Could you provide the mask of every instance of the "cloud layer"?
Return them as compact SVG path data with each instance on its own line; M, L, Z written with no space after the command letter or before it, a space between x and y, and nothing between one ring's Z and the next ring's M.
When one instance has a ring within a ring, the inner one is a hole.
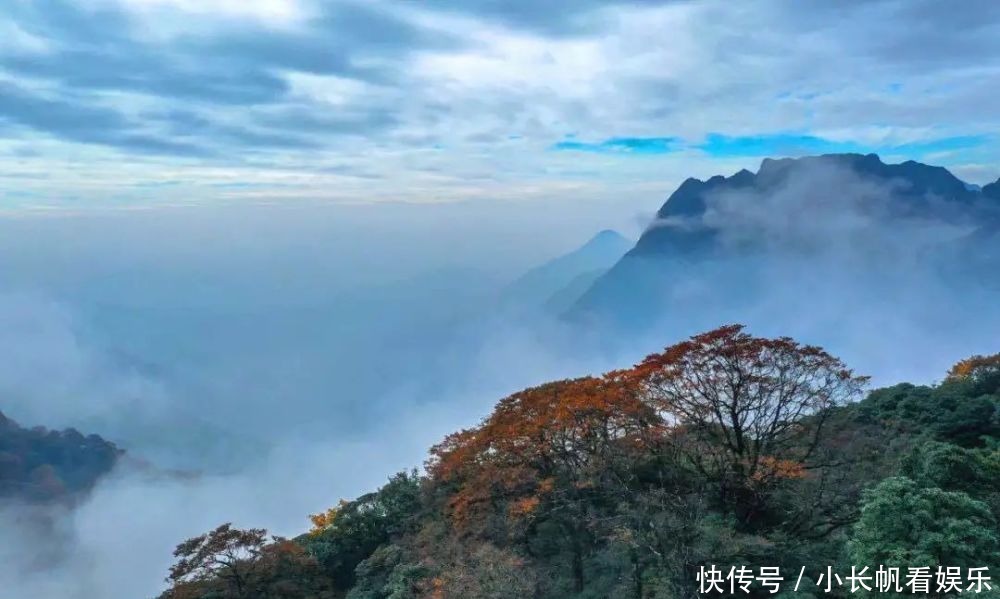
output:
M606 193L609 188L635 187L752 165L760 156L851 149L942 163L979 184L997 178L998 116L992 108L1000 62L1000 8L987 0L966 2L960 12L927 0L830 3L775 0L751 4L641 0L421 2L168 0L11 0L0 13L0 183L8 206L118 202L126 205L239 197L317 197L349 201L543 197ZM634 164L637 156L656 159L656 166Z

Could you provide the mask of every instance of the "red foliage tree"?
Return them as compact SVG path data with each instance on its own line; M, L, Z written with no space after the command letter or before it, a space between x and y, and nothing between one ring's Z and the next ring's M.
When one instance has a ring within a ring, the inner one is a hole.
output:
M428 470L437 481L456 486L448 505L457 523L465 524L474 509L501 501L510 512L516 515L530 514L542 499L556 491L557 481L581 488L594 484L595 478L601 475L611 453L622 447L642 448L649 446L660 427L660 418L640 398L631 380L622 372L613 372L601 377L587 377L550 383L518 392L500 401L491 416L478 427L453 434L432 449Z
M661 431L659 418L639 397L629 378L619 371L600 376L554 382L516 393L501 401L492 415L476 428L452 435L433 449L428 471L450 493L445 506L457 530L466 533L515 533L531 528L536 519L543 516L563 530L562 541L571 557L572 576L576 590L584 588L584 561L596 516L592 511L596 496L607 496L628 485L613 464L623 453L647 452Z
M752 510L753 498L778 479L803 477L808 460L816 448L831 408L859 398L868 379L854 374L841 361L817 347L800 344L787 337L772 339L749 336L741 325L730 325L693 337L650 356L632 370L646 402L676 430L676 438L683 441L688 461L710 479L719 481L723 499L746 503L743 507Z

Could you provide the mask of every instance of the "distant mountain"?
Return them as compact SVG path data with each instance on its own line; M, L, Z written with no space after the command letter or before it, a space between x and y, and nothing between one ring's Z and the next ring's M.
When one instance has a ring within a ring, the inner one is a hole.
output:
M110 471L123 452L113 444L96 435L84 435L73 429L55 431L40 427L26 429L0 413L0 499L9 498L32 502L70 500L91 488L99 478Z
M606 273L610 266L586 272L579 275L549 297L542 306L545 313L555 315L561 314L572 307L597 280Z
M1000 182L975 190L944 168L911 161L887 165L877 155L835 154L791 159L765 159L756 173L742 170L729 177L715 176L707 180L686 179L669 198L633 248L604 275L597 280L568 311L569 318L640 326L670 311L696 310L710 305L739 318L743 307L786 281L775 265L804 277L816 277L819 269L868 281L872 289L892 278L903 280L903 267L945 271L944 276L983 273L984 261L997 255L996 247L982 245L1000 239Z
M509 285L501 293L501 305L508 309L530 311L541 311L554 314L561 313L574 304L585 291L629 250L631 242L615 231L603 229L578 249L553 259L527 272Z
M875 155L839 154L790 159L764 159L757 174L743 169L731 177L715 176L704 182L690 177L675 191L657 213L657 221L641 236L634 252L640 255L714 249L719 230L710 223L692 222L706 216L709 201L715 196L745 192L757 194L772 194L794 184L806 183L820 171L826 171L817 177L817 184L848 172L860 181L885 185L884 197L877 197L882 190L876 190L869 205L859 207L883 210L893 217L942 215L948 208L969 209L983 197L983 193L968 189L966 184L943 168L910 161L895 165L885 164ZM825 192L829 190L811 190L807 188L801 192Z
M996 182L986 185L981 188L981 192L983 196L993 199L1000 200L1000 178Z

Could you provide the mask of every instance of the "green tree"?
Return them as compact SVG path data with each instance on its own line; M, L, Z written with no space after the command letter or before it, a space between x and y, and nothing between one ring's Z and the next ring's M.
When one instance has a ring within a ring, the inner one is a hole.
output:
M428 576L428 569L418 564L407 563L405 552L397 545L384 545L376 550L356 567L356 583L348 594L346 599L415 599L426 585L425 581Z
M995 449L972 449L935 441L929 441L917 447L906 459L904 465L904 474L926 486L938 487L948 490L964 491L977 498L985 494L998 490L998 480L1000 480L1000 452Z
M899 567L938 566L980 567L1000 563L1000 542L995 519L986 505L963 492L942 490L936 487L920 487L917 482L905 477L892 477L864 493L860 516L847 547L853 562L860 567L882 565Z
M920 386L904 383L875 391L861 403L861 411L868 418L900 433L916 436L923 436L968 447L976 447L986 445L989 438L1000 436L1000 399L994 389L993 394L984 392L985 386L970 375L965 378L950 377L942 384L936 387Z
M378 548L404 532L420 507L420 479L415 471L399 473L390 478L389 482L379 490L349 502L345 501L321 514L312 516L314 528L308 535L300 538L311 554L317 558L338 589L347 590L354 584L356 567Z

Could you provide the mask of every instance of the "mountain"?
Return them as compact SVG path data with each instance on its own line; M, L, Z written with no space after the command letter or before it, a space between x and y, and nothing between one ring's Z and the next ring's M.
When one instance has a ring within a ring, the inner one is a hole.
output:
M741 321L748 306L794 282L790 277L817 279L817 268L825 269L842 290L854 287L843 279L865 281L873 293L883 284L908 284L918 280L901 272L904 265L930 277L931 272L946 277L983 275L989 266L994 266L1000 221L1000 184L994 183L976 191L944 168L911 161L887 165L875 154L833 154L792 159L765 159L756 173L744 169L728 177L715 176L707 180L686 179L668 199L633 248L589 288L567 313L570 319L643 326L669 312L685 314L710 306ZM823 291L825 298L837 296L836 287ZM816 279L817 290L825 283Z
M997 200L1000 200L1000 178L996 182L986 185L981 188L981 194L985 197Z
M629 249L631 242L613 230L602 230L579 248L530 270L506 287L501 293L500 300L502 306L515 310L535 311L539 310L557 315L572 305L603 273L620 259Z
M32 502L69 500L89 490L101 476L109 472L123 452L113 444L96 435L85 436L74 429L55 431L40 427L26 429L0 413L0 499L15 499Z
M610 266L585 272L577 276L547 299L542 307L547 314L558 315L571 308L576 302L608 269ZM620 254L624 255L625 251Z
M911 161L894 165L883 163L877 155L835 154L792 159L764 159L757 173L742 170L730 177L716 176L705 181L689 178L675 191L657 213L657 221L641 237L635 248L636 254L643 255L713 249L719 230L708 222L692 222L704 217L710 203L722 194L743 192L772 195L790 185L816 178L819 183L842 174L877 185L884 185L885 197L871 197L873 207L884 209L894 217L943 215L949 208L970 209L985 195L970 188L946 169ZM843 202L843 206L851 208L850 202ZM692 226L682 226L686 222Z
M936 386L901 384L864 393L867 379L818 346L800 344L789 337L761 338L731 324L690 338L607 374L548 382L506 396L479 424L449 435L432 448L424 471L398 472L379 488L311 516L312 529L292 539L269 537L265 529L238 529L227 523L178 544L163 599L258 598L435 599L460 597L474 599L659 599L705 595L707 572L725 588L728 564L746 564L747 599L761 599L804 583L806 592L833 571L838 580L862 564L881 564L907 571L920 566L936 573L951 564L1000 564L1000 354L972 357L956 363ZM834 596L847 597L845 582Z

